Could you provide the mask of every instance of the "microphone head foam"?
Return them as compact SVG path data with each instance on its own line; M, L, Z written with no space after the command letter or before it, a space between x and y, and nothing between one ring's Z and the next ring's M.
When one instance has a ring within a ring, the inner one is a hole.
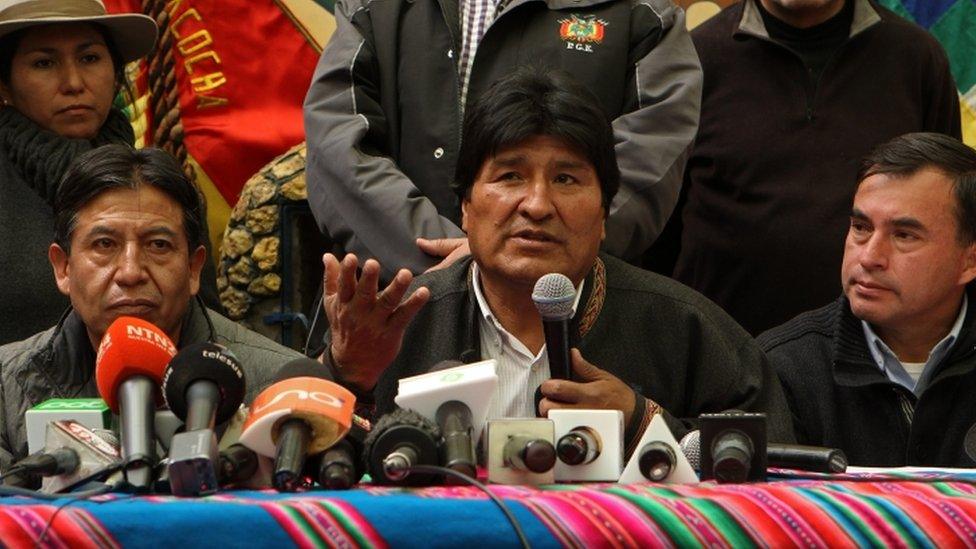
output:
M170 410L185 423L188 413L187 390L192 383L203 380L213 381L220 391L220 400L217 407L216 423L221 424L232 417L242 402L246 391L245 377L241 364L230 350L219 344L208 342L198 342L184 347L172 359L166 369L162 383L162 390Z
M550 273L539 278L534 287L532 298L540 314L544 320L563 320L571 318L573 314L573 306L576 296L576 289L568 277L560 273Z
M278 382L297 377L314 377L334 382L333 376L327 367L316 360L306 357L301 357L292 360L284 364L276 373L274 377L274 382Z
M682 438L679 444L681 450L689 462L692 468L697 471L701 469L700 464L700 430L695 429L689 432Z
M120 384L131 377L139 375L146 376L158 386L161 382L166 366L176 354L176 347L170 339L161 329L149 322L138 318L123 316L116 319L106 331L100 343L96 359L96 381L100 396L115 413L119 411L117 393ZM161 395L157 395L157 401L161 400Z

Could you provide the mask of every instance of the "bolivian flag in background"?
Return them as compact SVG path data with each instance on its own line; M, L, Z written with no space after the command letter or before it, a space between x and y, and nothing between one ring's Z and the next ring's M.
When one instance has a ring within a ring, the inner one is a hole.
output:
M976 0L880 0L880 4L925 28L942 44L948 56L955 81L959 90L962 115L962 127L964 141L971 146L976 146Z
M137 100L134 105L125 105L136 130L137 146L157 145L169 149L175 142L207 200L211 236L218 243L244 183L275 157L304 140L302 104L321 50L335 29L331 0L104 0L108 12L143 12L156 20L162 31L156 50L146 61L127 67Z

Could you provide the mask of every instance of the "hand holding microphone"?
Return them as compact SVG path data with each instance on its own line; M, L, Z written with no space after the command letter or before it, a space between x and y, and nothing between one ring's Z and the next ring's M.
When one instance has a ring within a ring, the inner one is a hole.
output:
M341 263L331 254L325 254L323 260L325 268L323 306L329 320L332 338L330 346L333 359L341 370L344 383L363 390L372 390L385 368L393 361L400 349L404 333L409 323L429 298L431 292L422 286L404 299L413 277L408 270L400 270L391 282L382 292L378 291L380 264L372 259L365 262L358 280L356 274L358 260L354 254L346 254Z
M118 318L109 326L100 343L96 359L96 377L99 393L111 409L120 415L122 458L126 463L123 469L127 483L136 490L147 490L151 488L154 467L157 461L153 423L156 404L162 400L159 389L166 366L176 354L175 346L166 334L156 326L142 319L122 316Z
M581 409L608 409L621 410L624 414L624 425L628 425L635 408L636 399L633 389L616 377L590 363L583 358L578 349L574 348L571 353L575 381L560 379L548 379L539 386L542 397L538 404L540 417L547 417L549 410L570 408Z

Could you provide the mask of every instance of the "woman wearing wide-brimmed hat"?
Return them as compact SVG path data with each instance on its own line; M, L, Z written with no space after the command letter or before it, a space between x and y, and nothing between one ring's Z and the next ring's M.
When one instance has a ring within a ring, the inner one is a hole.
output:
M133 129L125 115L112 104L124 81L124 65L149 53L155 44L158 31L153 19L139 14L108 15L101 0L0 0L0 137L0 273L0 344L18 340L54 325L69 302L57 290L46 254L53 235L52 204L59 180L69 164L77 155L105 143L134 143Z

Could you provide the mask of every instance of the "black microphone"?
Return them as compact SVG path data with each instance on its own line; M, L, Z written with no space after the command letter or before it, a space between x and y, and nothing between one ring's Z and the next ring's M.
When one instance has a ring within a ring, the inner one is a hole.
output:
M440 474L425 472L412 472L411 468L417 465L437 466L439 462L439 448L441 441L441 434L438 426L415 411L401 408L383 416L375 425L365 440L364 454L369 473L374 482L381 485L425 486L439 484Z
M230 419L242 403L246 390L245 376L240 363L230 350L216 343L201 342L189 345L180 350L168 365L163 378L163 391L168 406L173 413L184 422L184 431L209 429Z
M279 430L272 479L274 487L280 491L295 491L305 483L304 468L315 433L308 421L311 417L290 417L283 422ZM302 377L316 378L328 382L334 383L329 371L320 363L312 359L303 357L291 361L281 368L275 378L275 383L293 378ZM330 441L326 444L323 437L318 437L324 440L316 441L315 445L324 444L331 447L335 442Z
M163 378L162 389L169 408L185 425L185 431L174 436L170 442L168 476L172 494L180 496L197 496L215 492L219 488L218 471L220 463L214 426L231 419L243 400L246 390L244 371L236 358L225 346L207 342L190 344L179 351L167 367Z
M591 463L600 456L602 443L599 434L590 427L581 426L573 429L564 435L557 441L556 448L557 455L562 462L571 465L581 465Z
M332 490L346 490L357 484L366 472L366 464L364 460L364 440L371 430L371 426L369 421L354 415L350 430L344 438L325 451L310 458L306 466L306 474L316 480L322 487Z
M639 451L638 464L638 468L641 474L646 478L654 482L660 482L667 478L677 463L677 458L671 446L662 441L652 441L642 447Z
M573 315L573 307L576 297L576 290L569 278L559 273L550 273L539 278L534 287L532 299L542 318L551 379L572 379L571 372L569 325Z
M770 443L767 447L767 467L793 469L816 472L836 474L845 472L848 464L847 456L841 449L801 445Z
M701 476L703 480L713 478L720 483L736 483L765 480L767 459L766 448L766 415L762 413L749 413L737 411L729 411L715 414L703 414L699 416L701 427L700 443L701 453Z
M244 482L253 477L258 468L258 458L256 453L242 444L235 443L219 453L219 462L218 479L221 486L227 486Z
M45 477L59 475L69 475L75 472L81 464L78 452L68 447L61 447L49 451L45 451L32 454L13 464L8 471L16 470L25 475L35 475Z
M791 469L814 472L837 474L845 472L848 464L846 456L842 450L834 448L791 444L769 443L766 448L767 467ZM700 439L700 431L694 430L685 435L682 439L680 444L682 451L695 469L699 469L701 456Z
M516 434L508 439L503 447L502 458L504 464L516 470L534 473L545 473L554 467L556 459L556 450L550 441L527 434Z

